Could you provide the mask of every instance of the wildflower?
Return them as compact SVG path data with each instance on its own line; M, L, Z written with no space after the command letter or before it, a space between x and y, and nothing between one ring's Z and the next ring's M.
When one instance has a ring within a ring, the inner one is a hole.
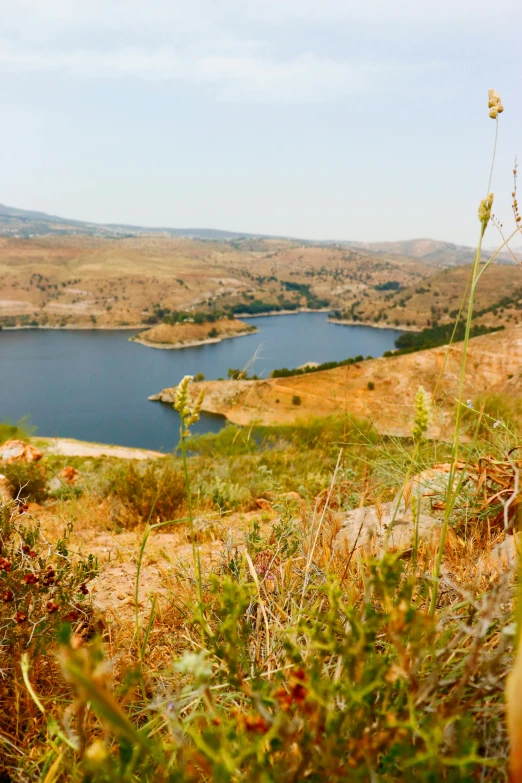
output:
M494 198L494 194L490 193L486 198L482 199L479 206L478 213L479 221L483 224L484 230L489 221L491 216L491 212Z
M204 649L197 652L185 651L181 657L174 665L174 669L180 673L193 675L196 680L200 682L205 682L210 679L212 672L212 667L208 657L208 651Z
M78 591L84 595L88 595L89 593L89 591L87 587L84 582L84 584L80 585L79 589L80 590Z
M54 601L51 600L47 602L46 607L49 614L51 614L57 611L59 607Z
M471 409L473 408L473 404L471 399L470 401L468 398L466 405L467 403L467 407Z
M489 116L494 119L497 119L498 115L504 111L500 96L494 89L489 89L488 94L488 100Z
M23 611L18 611L15 616L15 621L19 624L26 622L28 618L26 613L22 612Z
M431 409L430 400L424 387L420 386L415 397L415 415L413 431L413 438L417 440L421 438L428 429Z
M500 420L496 420L493 425L493 428L496 429L501 426L501 422L502 423Z
M30 572L24 576L24 580L25 584L29 585L30 584L36 584L38 581L38 579L34 573Z

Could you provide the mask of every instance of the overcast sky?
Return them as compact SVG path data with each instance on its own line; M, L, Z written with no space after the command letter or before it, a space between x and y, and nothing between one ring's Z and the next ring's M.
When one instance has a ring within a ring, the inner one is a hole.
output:
M486 189L495 124L487 115L487 89L494 86L504 101L495 179L496 211L509 224L512 163L517 152L522 156L522 61L520 42L522 2L513 0L239 0L0 0L0 143L2 152L0 203L93 221L179 227L206 227L322 239L385 240L430 237L473 245L478 231L477 206Z

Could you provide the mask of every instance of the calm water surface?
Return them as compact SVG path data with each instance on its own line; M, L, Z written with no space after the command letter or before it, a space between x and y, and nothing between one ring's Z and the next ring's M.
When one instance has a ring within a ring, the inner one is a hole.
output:
M148 401L148 396L176 383L186 374L204 373L207 380L226 376L228 367L242 368L256 355L255 362L250 371L266 377L273 368L296 367L310 361L338 361L361 354L377 356L394 347L394 342L400 331L359 326L345 326L328 323L326 313L301 313L293 315L250 318L248 322L259 327L257 333L224 341L220 343L179 350L155 350L128 341L135 331L63 331L29 330L0 332L0 421L17 421L27 414L40 435L66 437L167 451L175 445L179 429L178 415L170 406ZM225 424L222 417L205 414L194 430L199 432L218 431Z

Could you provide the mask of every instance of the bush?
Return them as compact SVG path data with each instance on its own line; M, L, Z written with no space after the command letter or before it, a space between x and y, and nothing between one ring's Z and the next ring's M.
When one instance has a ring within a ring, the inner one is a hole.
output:
M0 471L9 481L13 487L14 491L16 497L38 503L43 502L48 496L46 471L44 467L38 463L18 462L7 463L0 462Z
M367 386L368 390L372 391L375 389L375 385L374 382L370 381L368 381Z
M91 556L84 560L74 561L69 554L67 541L72 527L66 528L63 537L53 544L46 543L40 550L40 532L38 526L31 525L15 502L0 508L0 631L2 635L3 654L9 651L18 657L22 649L27 648L28 644L33 655L49 645L62 622L75 622L89 613L85 597L89 594L86 584L97 572L97 561Z
M302 401L301 398L299 395L293 395L292 398L292 404L295 406L300 406Z
M117 521L127 527L146 522L150 517L153 522L170 520L183 515L186 508L185 480L182 472L175 469L173 464L163 462L159 465L149 464L143 468L130 461L123 465L119 465L110 472L103 490L104 495L120 502L122 509L116 509Z
M0 444L2 444L8 440L15 439L27 440L32 434L35 429L30 426L27 418L23 418L16 424L12 424L8 422L0 422Z

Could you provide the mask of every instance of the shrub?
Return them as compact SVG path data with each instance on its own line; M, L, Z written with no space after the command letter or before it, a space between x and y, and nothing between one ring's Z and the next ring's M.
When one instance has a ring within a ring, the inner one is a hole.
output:
M0 422L0 444L1 444L8 440L15 439L27 440L33 433L34 429L30 426L27 418L23 418L16 424L12 424L8 422Z
M299 395L293 395L292 398L292 404L295 406L300 406L302 401L301 398Z
M236 510L242 508L246 510L250 507L252 499L251 494L247 488L226 479L215 478L214 482L206 492L213 502L220 510Z
M372 391L375 389L375 385L374 382L370 381L368 381L367 386L368 390Z
M40 547L40 529L28 520L23 508L12 502L0 508L0 631L2 635L3 654L9 651L17 656L29 643L32 655L47 647L61 624L65 622L74 623L88 614L87 596L89 591L85 584L97 573L97 564L94 556L78 561L72 559L68 550L68 538L72 527L67 527L62 537L53 544L46 542L44 547Z
M0 461L0 473L6 476L13 488L16 497L38 503L43 502L48 496L46 472L44 466L37 463L21 462L4 463Z
M183 474L170 463L158 465L149 464L144 467L136 465L132 460L127 463L116 467L109 473L103 490L104 494L119 502L123 508L115 510L117 521L125 526L130 526L147 521L150 517L154 521L166 521L180 516L186 507L185 482Z

